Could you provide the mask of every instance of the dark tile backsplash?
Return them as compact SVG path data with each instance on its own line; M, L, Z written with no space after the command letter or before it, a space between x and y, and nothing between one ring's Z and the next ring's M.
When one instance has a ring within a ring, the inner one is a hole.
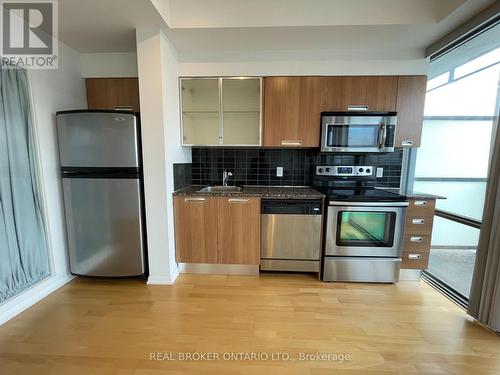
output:
M312 150L294 149L267 149L245 148L192 148L192 162L193 184L221 184L223 171L227 170L233 173L229 184L244 185L299 186L310 185L310 158L312 154ZM276 167L283 167L283 177L276 177Z
M399 188L400 184L403 154L402 150L398 149L392 153L382 154L361 154L357 155L345 154L321 153L313 149L268 149L246 148L192 148L192 183L198 185L222 185L222 174L225 169L234 174L228 183L238 185L297 186L308 186L312 184L313 172L316 165L371 165L384 168L383 178L376 178L376 187ZM283 177L276 177L276 167L284 167ZM176 175L174 164L174 175Z
M384 154L341 154L319 153L314 155L311 159L311 167L313 168L317 165L361 165L372 166L384 169L382 177L375 180L375 186L387 188L400 188L403 157L403 149L397 149L393 152Z
M192 163L179 163L177 164L173 164L174 182L174 190L180 189L184 187L192 185Z

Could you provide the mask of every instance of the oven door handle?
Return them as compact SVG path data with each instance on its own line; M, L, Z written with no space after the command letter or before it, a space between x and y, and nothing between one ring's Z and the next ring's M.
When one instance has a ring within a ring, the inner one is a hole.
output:
M406 207L409 205L408 201L394 202L362 202L334 201L330 201L328 206L342 206L365 207Z

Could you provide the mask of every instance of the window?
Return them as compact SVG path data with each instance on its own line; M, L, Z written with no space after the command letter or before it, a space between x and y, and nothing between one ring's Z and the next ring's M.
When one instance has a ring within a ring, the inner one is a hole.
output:
M467 301L469 294L484 202L491 150L499 108L500 48L500 26L497 25L436 59L430 63L422 139L422 146L416 151L412 151L411 159L414 164L414 175L408 180L415 190L444 196L448 199L437 201L437 216L434 223L428 275Z

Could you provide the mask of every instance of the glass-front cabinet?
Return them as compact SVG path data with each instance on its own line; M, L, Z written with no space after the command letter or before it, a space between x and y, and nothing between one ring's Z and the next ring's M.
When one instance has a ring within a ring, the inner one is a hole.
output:
M203 145L208 146L261 146L261 78L245 77L216 77L212 78L180 78L181 93L182 145L187 146Z

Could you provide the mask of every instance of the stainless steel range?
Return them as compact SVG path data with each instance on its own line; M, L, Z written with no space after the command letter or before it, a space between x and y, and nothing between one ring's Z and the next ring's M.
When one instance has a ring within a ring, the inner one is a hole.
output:
M374 166L316 166L316 176L323 177L324 186L314 186L327 196L326 228L325 247L323 263L323 281L384 282L395 282L399 280L399 276L405 215L408 204L407 198L401 195L374 188Z

